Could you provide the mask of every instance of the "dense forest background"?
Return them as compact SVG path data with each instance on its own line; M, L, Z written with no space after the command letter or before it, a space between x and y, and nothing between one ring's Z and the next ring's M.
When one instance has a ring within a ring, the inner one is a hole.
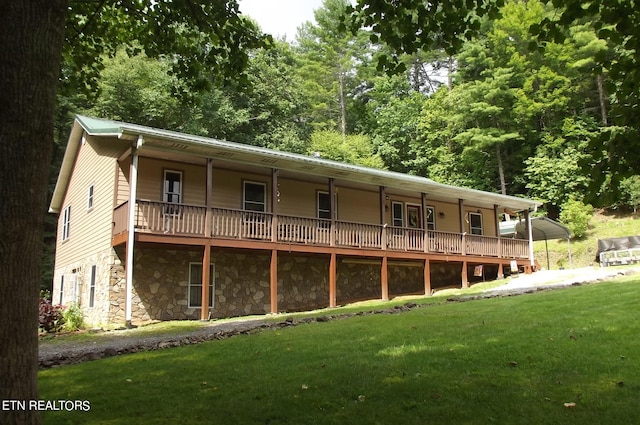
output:
M612 89L618 82L601 63L614 62L626 54L621 45L599 37L602 29L594 19L579 19L563 28L561 36L541 44L530 30L560 12L547 2L506 0L498 19L482 19L477 37L465 42L455 54L447 54L435 40L430 49L400 56L396 74L385 72L380 61L391 49L366 29L349 31L343 17L350 4L349 0L326 0L315 13L315 21L301 25L294 40L276 39L268 47L252 50L245 78L223 82L202 68L199 77L204 86L197 89L178 78L171 57L150 59L131 46L103 58L97 84L82 91L59 89L54 158L49 186L54 186L73 117L79 113L304 154L318 153L326 158L423 176L440 182L511 195L520 195L544 201L543 213L557 219L567 205L590 204L595 207L634 208L640 203L640 179L611 146L601 142L605 138L623 143L638 135L616 122L619 100ZM55 241L55 216L47 216L43 286L50 285Z

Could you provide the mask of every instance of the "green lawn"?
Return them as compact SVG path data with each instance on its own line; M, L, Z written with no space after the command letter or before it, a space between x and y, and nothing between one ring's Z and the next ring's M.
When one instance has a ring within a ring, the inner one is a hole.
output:
M443 304L429 304L402 314L361 316L323 323L311 323L180 348L134 354L39 372L41 400L90 400L90 412L44 412L45 423L120 424L476 424L602 424L640 423L640 324L640 277L627 277L615 281L514 297ZM575 403L575 407L565 407L565 403Z

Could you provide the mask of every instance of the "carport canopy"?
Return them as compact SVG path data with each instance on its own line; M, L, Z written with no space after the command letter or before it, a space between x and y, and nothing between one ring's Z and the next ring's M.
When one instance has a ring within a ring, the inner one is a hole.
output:
M571 237L570 230L564 225L546 217L536 217L531 218L532 234L533 241L545 240L568 239ZM500 233L502 237L513 237L519 239L529 239L525 220L513 220L500 223Z
M572 266L572 259L570 242L571 234L570 230L564 225L546 217L535 217L531 218L532 238L535 241L545 240L545 245L547 257L547 269L550 269L550 264L548 246L546 242L548 240L566 239L568 244L568 252L570 269ZM526 220L513 220L500 223L500 231L501 237L510 237L518 239L529 239L528 232L526 224Z

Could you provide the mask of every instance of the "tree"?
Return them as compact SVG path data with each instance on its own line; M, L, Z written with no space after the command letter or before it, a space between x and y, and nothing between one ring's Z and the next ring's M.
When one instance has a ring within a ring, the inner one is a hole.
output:
M350 91L356 87L356 62L367 62L363 57L369 52L368 41L363 35L362 30L351 33L344 31L341 27L341 22L349 4L348 0L324 0L322 7L314 12L317 25L307 22L298 31L296 49L300 58L300 73L304 81L303 89L310 100L312 124L316 130L337 130L345 136L348 132L348 107Z
M151 4L141 0L89 2L0 0L0 7L0 111L0 178L6 190L0 208L3 224L0 228L0 379L0 399L5 400L37 400L37 359L38 295L40 275L43 214L46 202L47 174L52 152L56 91L63 53L67 72L61 76L69 88L74 82L88 83L99 69L93 66L105 49L112 52L119 46L137 39L150 57L171 53L173 72L191 77L192 88L203 84L202 69L214 69L227 76L239 73L246 62L245 48L266 44L254 26L240 17L236 1L219 2L197 1L158 1ZM40 422L39 412L32 410L1 410L0 421L4 424L31 424Z
M349 135L345 136L334 130L326 130L313 133L306 153L309 155L319 155L320 157L337 161L375 168L384 168L384 164L382 160L378 155L374 153L372 144L370 138L365 135Z
M601 133L601 137L591 140L590 150L597 159L592 170L591 178L593 189L602 186L606 179L611 179L614 186L624 178L640 173L640 158L636 153L640 148L640 123L637 118L640 112L640 10L634 1L590 0L553 0L553 4L560 12L531 27L531 32L538 37L542 46L550 40L563 41L566 37L566 28L576 24L592 21L597 36L614 47L612 54L602 49L595 59L595 66L591 67L593 74L598 78L606 73L607 77L605 82L600 81L611 96L611 100L608 127Z

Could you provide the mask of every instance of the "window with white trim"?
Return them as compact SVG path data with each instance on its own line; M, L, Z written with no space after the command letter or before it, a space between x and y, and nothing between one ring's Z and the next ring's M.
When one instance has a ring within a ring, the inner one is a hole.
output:
M58 304L62 305L63 304L64 290L64 275L62 275L60 279L59 301Z
M243 184L243 209L249 211L266 212L266 184L258 182L244 181Z
M170 203L181 203L182 193L182 172L178 171L164 170L164 177L163 201Z
M426 208L425 221L427 225L427 227L426 225L427 230L435 230L435 208L433 207L427 206Z
M63 211L62 226L62 241L69 239L70 235L70 214L71 206L67 206Z
M188 299L188 306L191 308L198 308L202 306L202 263L189 263L189 276ZM209 307L214 308L214 264L210 264L209 287Z
M182 171L164 170L163 202L169 203L180 204L182 201ZM164 215L174 215L179 213L179 207L165 206Z
M94 307L95 295L97 271L97 266L92 264L90 274L89 299L89 307L92 308Z
M402 202L397 202L393 201L392 204L392 223L393 227L404 227L404 206Z
M92 210L94 205L94 186L93 184L88 187L87 194L87 210Z
M474 235L483 235L482 215L483 214L470 212L469 217L470 233Z
M331 205L329 193L322 191L317 191L317 218L324 219L332 219L331 212Z

